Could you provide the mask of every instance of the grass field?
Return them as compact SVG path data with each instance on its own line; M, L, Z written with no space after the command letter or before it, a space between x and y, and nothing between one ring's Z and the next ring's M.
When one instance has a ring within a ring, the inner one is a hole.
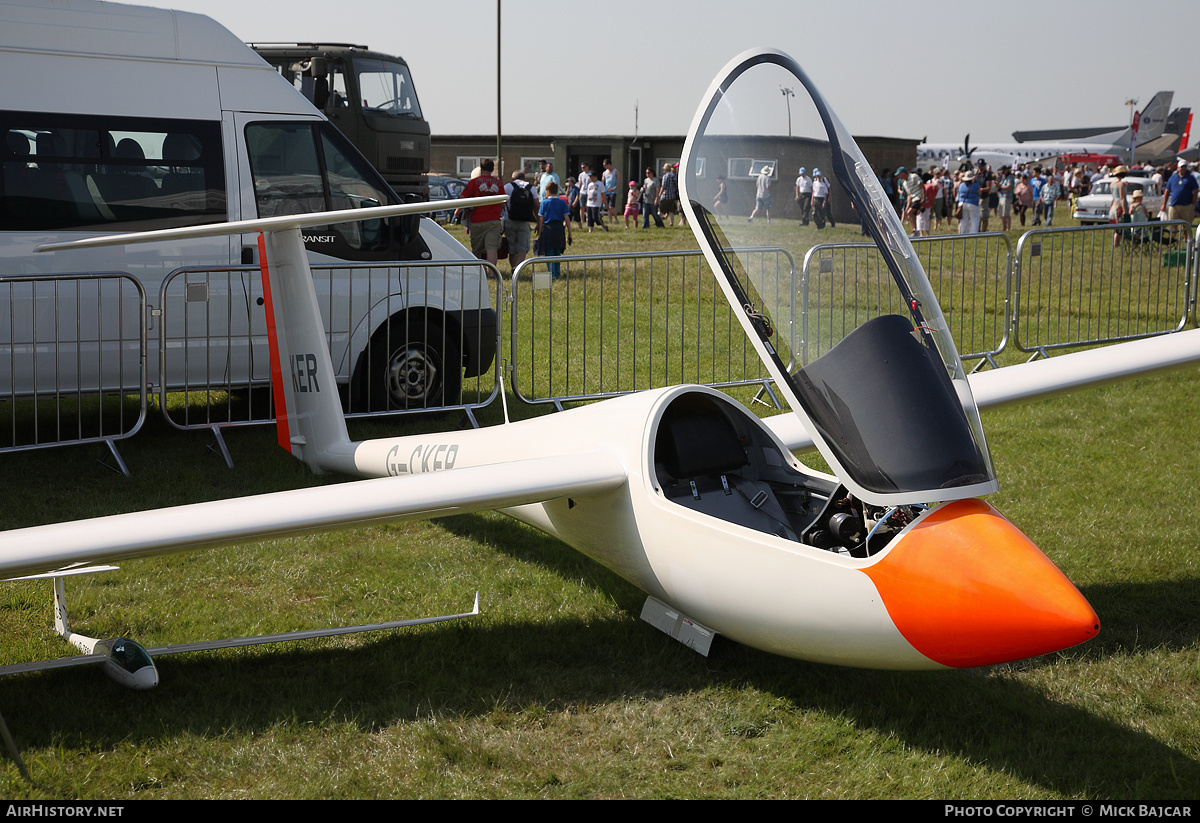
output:
M1084 592L1104 622L1099 639L1064 653L1011 665L937 674L853 670L787 660L719 640L708 659L694 654L638 620L643 595L616 576L559 543L498 514L470 515L123 563L123 570L68 585L75 626L94 635L128 634L149 645L464 611L480 590L483 614L473 620L387 633L162 659L158 690L129 693L89 668L10 677L0 684L0 706L34 776L31 786L4 757L0 788L3 797L61 799L448 797L992 798L1195 799L1200 791L1200 508L1193 498L1200 485L1200 419L1192 410L1200 367L1190 368L984 415L1002 490L990 500L1032 538ZM238 429L225 435L238 466L232 471L204 448L206 434L174 432L153 413L142 433L120 446L133 475L127 480L91 460L91 447L6 455L1 529L325 483L275 446L273 429ZM67 654L53 630L48 581L0 587L0 664ZM694 247L689 231L576 235L575 253ZM366 438L461 425L459 417L354 424L351 435ZM840 227L821 239L856 243L859 232ZM479 416L486 426L500 420L495 403ZM509 400L515 417L539 412Z

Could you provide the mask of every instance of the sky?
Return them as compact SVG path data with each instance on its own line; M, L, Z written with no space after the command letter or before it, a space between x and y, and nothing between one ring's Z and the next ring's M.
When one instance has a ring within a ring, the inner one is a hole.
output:
M1200 3L1195 0L1145 0L1137 5L1111 0L837 0L610 0L600 3L501 0L503 132L507 135L683 135L713 77L730 59L748 48L767 46L789 53L800 63L852 133L951 142L1010 141L1013 130L1120 125L1129 121L1132 97L1143 107L1158 90L1174 90L1173 106L1200 107ZM134 4L168 7L210 15L246 41L275 42L354 42L408 61L420 102L434 134L490 135L496 133L496 0L339 0L133 0ZM1191 143L1200 133L1198 116Z

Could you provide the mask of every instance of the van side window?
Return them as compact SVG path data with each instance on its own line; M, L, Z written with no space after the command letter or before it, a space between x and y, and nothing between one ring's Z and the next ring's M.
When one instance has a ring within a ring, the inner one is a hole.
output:
M268 123L247 124L245 134L259 217L265 217L387 205L398 202L376 173L329 123ZM390 251L394 255L395 228L401 221L370 220L304 230L305 245L310 249L349 259L385 258Z
M227 218L223 157L219 122L13 112L0 112L0 132L5 138L0 147L0 229L32 231L97 228L128 224L127 228L156 229L220 221Z

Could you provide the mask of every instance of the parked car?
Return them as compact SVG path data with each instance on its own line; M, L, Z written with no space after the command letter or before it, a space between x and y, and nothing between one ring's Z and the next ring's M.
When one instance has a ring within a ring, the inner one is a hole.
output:
M1109 211L1113 201L1112 186L1117 180L1112 177L1105 177L1093 183L1090 193L1078 198L1073 216L1081 223L1086 224L1109 223ZM1127 176L1126 180L1129 195L1138 190L1144 190L1144 207L1153 219L1162 208L1163 199L1158 187L1153 180L1141 177Z
M437 176L430 176L428 180L430 192L430 201L451 200L459 198L467 182L457 178ZM439 223L445 224L451 221L454 210L449 209L432 214L433 218Z

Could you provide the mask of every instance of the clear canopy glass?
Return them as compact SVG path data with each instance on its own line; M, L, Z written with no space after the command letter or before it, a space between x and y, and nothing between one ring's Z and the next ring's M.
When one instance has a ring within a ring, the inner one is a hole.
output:
M936 298L899 219L869 162L800 67L787 54L757 49L735 58L714 82L693 121L679 171L684 204L715 274L769 370L831 467L852 493L876 505L897 505L965 498L994 491L997 486L978 414L960 358ZM803 264L811 248L827 240L819 226L850 216L876 246L887 273L877 277L850 270L834 274ZM795 263L794 268L763 264L762 247L781 247ZM797 198L804 176L812 179L811 195ZM796 199L806 206L804 223Z

